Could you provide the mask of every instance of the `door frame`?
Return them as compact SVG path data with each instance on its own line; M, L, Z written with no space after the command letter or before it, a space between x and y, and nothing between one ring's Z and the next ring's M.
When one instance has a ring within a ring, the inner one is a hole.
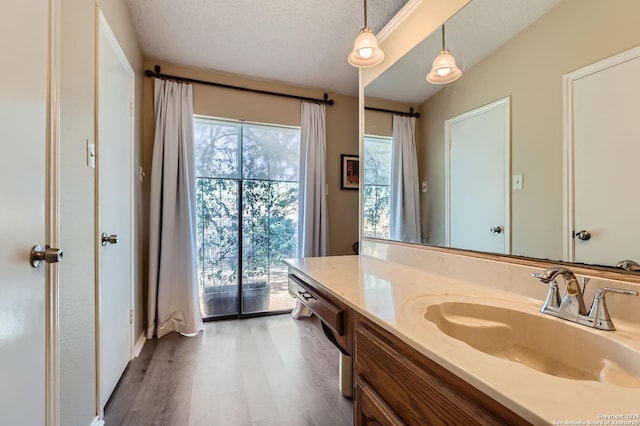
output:
M103 30L106 37L130 76L130 95L129 162L128 166L129 176L129 194L130 201L129 224L131 263L129 281L130 336L129 341L129 360L134 358L135 339L134 320L134 298L135 266L132 260L135 252L134 235L135 221L134 152L135 113L134 109L135 101L135 73L105 17L100 8L96 4L95 21L95 115L95 134L94 138L96 142L95 203L95 299L96 355L96 409L99 419L104 418L104 406L106 402L102 400L102 339L101 302L100 293L102 286L100 276L101 272L100 257L102 247L100 237L102 226L101 218L100 175L101 162L100 155L100 63L100 35Z
M505 208L504 234L505 242L505 254L511 254L511 177L511 127L510 114L511 110L510 101L510 96L506 97L469 111L445 120L445 136L444 141L445 163L445 245L450 247L451 233L451 221L450 217L451 209L450 202L451 204L450 151L451 142L450 137L452 125L494 109L504 107L505 117Z
M46 150L45 154L46 168L45 175L46 179L45 188L45 238L49 247L60 247L60 110L60 21L61 0L48 0L49 13L48 46L47 110ZM48 426L58 426L60 421L59 374L59 264L46 264L44 305L45 327L45 423Z
M573 110L574 82L588 76L640 57L640 47L636 47L599 61L564 75L562 79L563 85L563 261L573 262L575 258L575 241L573 235L575 227L575 209L574 154L575 144L573 130Z

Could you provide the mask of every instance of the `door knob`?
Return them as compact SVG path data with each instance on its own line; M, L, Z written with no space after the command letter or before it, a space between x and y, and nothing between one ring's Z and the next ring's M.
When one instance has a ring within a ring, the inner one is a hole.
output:
M118 242L119 236L114 234L110 235L105 234L107 233L102 233L101 238L101 245L106 247L107 243L112 244L117 244Z
M30 255L30 262L33 268L38 268L43 261L47 263L57 263L61 261L63 257L63 253L62 249L46 247L44 250L40 245L37 245L32 248Z
M591 237L591 235L589 231L585 230L578 231L580 232L575 233L575 238L585 241L589 240Z
M495 227L490 228L490 232L494 234L498 234L502 233L502 228L499 226Z

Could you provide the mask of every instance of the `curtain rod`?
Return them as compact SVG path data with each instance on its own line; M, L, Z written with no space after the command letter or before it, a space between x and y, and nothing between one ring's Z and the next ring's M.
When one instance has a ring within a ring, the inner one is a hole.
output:
M154 71L146 70L144 74L148 77L153 77L177 81L193 83L243 91L251 92L261 94L277 96L323 104L334 105L334 100L329 98L327 93L324 94L324 99L319 99L299 96L281 93L249 88L218 83L170 75L161 73L161 67L156 64Z
M415 117L418 118L420 117L420 113L414 112L414 107L410 108L409 112L396 111L392 110L376 108L372 107L366 107L365 105L365 110L368 110L381 112L390 113L403 116Z

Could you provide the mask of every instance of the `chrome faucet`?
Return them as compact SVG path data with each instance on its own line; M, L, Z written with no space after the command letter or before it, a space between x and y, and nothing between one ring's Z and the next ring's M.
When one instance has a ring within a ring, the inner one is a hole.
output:
M628 259L620 261L615 265L617 266L615 267L624 269L628 271L640 271L640 264L632 260Z
M579 315L587 315L583 297L583 292L579 285L576 277L572 271L564 267L556 267L547 269L537 274L531 274L544 283L550 284L550 292L554 285L557 292L557 283L555 283L555 279L558 275L562 276L566 284L566 290L564 295L557 308L562 317L567 319L575 317Z
M605 297L606 293L614 293L638 296L638 292L629 290L605 287L597 290L589 312L586 311L583 296L584 289L589 279L583 278L583 285L581 289L576 277L572 271L564 267L557 267L547 269L539 273L532 273L532 276L549 285L549 290L547 297L540 310L543 313L591 327L604 330L616 330L607 309ZM555 279L558 275L562 276L566 284L566 289L561 301L559 293L558 285Z

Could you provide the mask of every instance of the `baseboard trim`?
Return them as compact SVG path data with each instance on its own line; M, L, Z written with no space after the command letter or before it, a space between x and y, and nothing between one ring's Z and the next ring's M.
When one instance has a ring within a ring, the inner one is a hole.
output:
M90 424L90 426L103 426L105 425L105 421L96 416L92 421Z
M137 358L140 354L147 339L145 334L144 331L143 331L136 343L134 347L133 354L133 359Z

